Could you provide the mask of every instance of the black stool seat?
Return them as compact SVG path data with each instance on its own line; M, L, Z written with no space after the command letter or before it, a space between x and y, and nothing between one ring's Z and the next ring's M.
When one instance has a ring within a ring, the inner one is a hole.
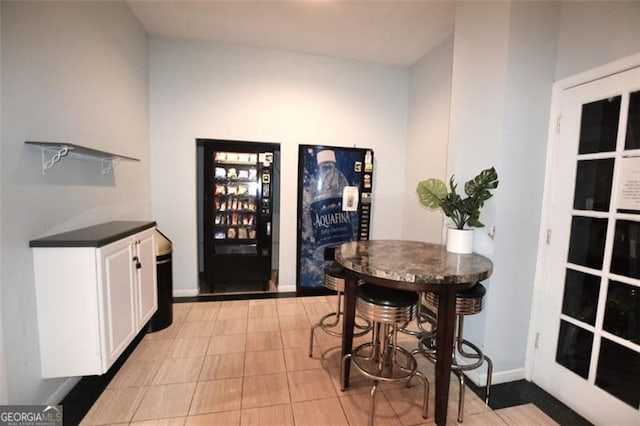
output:
M358 287L358 297L367 302L378 305L396 308L409 307L418 303L418 294L415 292L392 289L373 285L374 284L366 283Z
M479 283L468 289L463 290L456 293L456 298L483 298L486 294L486 288L481 284Z
M329 275L336 278L340 278L344 279L345 277L345 271L344 267L335 261L332 261L327 264L324 269L325 274Z
M325 266L324 271L324 285L327 289L332 290L338 292L340 298L340 294L344 292L345 278L345 271L344 267L335 261L331 261Z
M478 283L470 288L456 293L456 315L471 315L479 313L483 309L486 292L486 288L480 283ZM437 312L439 303L439 294L432 292L425 292L423 295L423 301L426 307L433 312Z

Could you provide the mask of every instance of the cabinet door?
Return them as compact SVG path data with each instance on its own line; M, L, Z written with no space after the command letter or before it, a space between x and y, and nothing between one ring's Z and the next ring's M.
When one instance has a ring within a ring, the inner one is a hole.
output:
M126 348L137 332L137 327L135 315L135 299L133 251L134 246L131 239L126 239L106 246L100 249L101 275L100 291L101 295L101 318L103 370L106 371L109 367Z
M154 228L135 235L136 254L140 266L136 266L137 306L137 323L139 328L143 327L146 322L150 319L157 309L156 261L155 256L155 237Z

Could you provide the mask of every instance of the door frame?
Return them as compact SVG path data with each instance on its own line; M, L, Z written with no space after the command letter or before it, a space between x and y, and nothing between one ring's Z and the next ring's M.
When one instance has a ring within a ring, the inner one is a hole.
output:
M561 109L560 100L564 91L578 86L596 81L640 66L640 52L555 82L552 87L552 93L547 142L547 151L545 167L545 174L540 226L532 302L532 308L530 318L525 363L525 378L530 381L532 380L539 334L545 288L544 280L548 266L548 249L547 238L552 226L553 190L554 178L558 171L557 157L560 140L561 116Z

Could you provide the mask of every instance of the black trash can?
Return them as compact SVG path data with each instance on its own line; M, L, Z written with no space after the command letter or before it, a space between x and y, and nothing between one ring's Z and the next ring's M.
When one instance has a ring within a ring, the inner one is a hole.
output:
M158 309L149 322L147 328L147 332L153 332L161 330L171 325L173 317L172 312L172 243L166 236L156 229L156 254Z

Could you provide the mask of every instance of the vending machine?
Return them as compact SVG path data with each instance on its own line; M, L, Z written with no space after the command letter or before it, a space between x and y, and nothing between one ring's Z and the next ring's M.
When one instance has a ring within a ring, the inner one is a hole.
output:
M369 239L373 181L373 150L364 148L349 148L307 145L300 145L298 165L298 213L297 236L297 292L323 291L324 269L327 262L327 255L331 256L334 248L345 242Z
M201 233L203 248L201 279L212 293L233 284L238 291L260 289L266 290L272 272L273 188L272 184L275 152L279 150L279 145L253 142L203 139L198 139L198 148L203 159L201 167L203 171L202 181L199 186L204 193L202 197Z

